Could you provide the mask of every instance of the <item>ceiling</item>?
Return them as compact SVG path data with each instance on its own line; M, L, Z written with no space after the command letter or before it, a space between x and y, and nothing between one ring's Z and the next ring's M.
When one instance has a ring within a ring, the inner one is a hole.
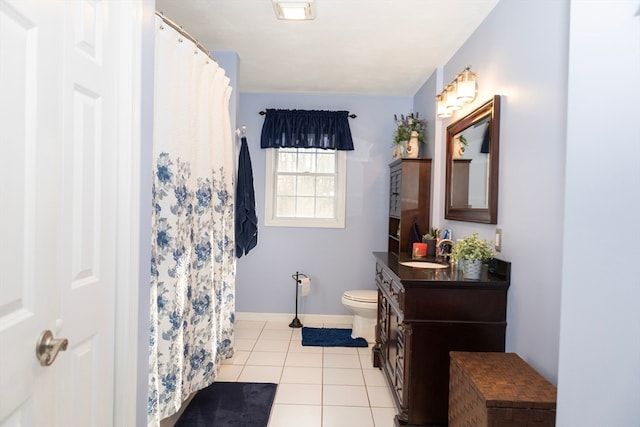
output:
M316 0L317 16L313 21L284 21L276 19L271 0L156 0L156 9L182 27L210 51L235 51L239 57L238 92L289 93L331 93L365 95L413 96L436 68L446 63L492 10L499 0Z

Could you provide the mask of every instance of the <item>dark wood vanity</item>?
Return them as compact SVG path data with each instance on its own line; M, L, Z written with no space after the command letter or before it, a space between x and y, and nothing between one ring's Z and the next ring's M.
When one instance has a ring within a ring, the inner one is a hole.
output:
M390 164L390 195L387 252L374 252L376 262L375 279L378 291L378 315L376 329L376 342L373 348L373 365L381 369L390 388L397 412L394 420L395 426L416 427L447 426L449 389L449 351L478 352L505 352L507 293L510 282L510 262L494 260L484 267L480 280L465 280L458 269L448 265L444 268L416 268L401 264L410 260L413 223L424 234L430 226L431 159L399 159ZM476 110L447 127L447 147L445 201L445 219L492 224L497 224L500 96L496 95ZM487 168L480 195L486 195L485 202L476 207L469 204L472 180L469 160L453 159L454 140L479 125L485 126L478 149L487 159ZM430 262L443 262L436 259L424 259Z
M395 418L395 426L447 426L449 371L449 351L460 351L504 352L505 344L507 294L510 277L510 263L493 259L489 268L485 267L481 279L476 281L462 279L462 272L451 266L441 269L424 269L404 266L400 262L412 260L407 253L374 252L376 263L375 278L378 290L378 317L376 331L376 343L373 349L373 362L375 367L381 368L389 386L398 412Z

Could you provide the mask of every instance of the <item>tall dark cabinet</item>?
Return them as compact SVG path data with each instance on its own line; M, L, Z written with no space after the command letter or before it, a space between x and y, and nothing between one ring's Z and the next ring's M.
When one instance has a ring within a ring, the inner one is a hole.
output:
M411 229L415 220L421 234L427 233L430 223L431 159L398 159L390 164L390 196L388 230L388 253L397 255L402 252L411 252L409 246Z

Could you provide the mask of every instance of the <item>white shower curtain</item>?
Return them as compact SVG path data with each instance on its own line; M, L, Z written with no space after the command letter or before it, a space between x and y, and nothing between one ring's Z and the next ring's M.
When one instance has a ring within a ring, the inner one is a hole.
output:
M190 394L211 384L218 373L219 362L233 355L234 287L235 277L233 192L233 142L228 108L231 88L223 70L185 37L156 16L155 61L154 139L152 262L150 333L150 354L148 426L158 426L159 420L175 413Z

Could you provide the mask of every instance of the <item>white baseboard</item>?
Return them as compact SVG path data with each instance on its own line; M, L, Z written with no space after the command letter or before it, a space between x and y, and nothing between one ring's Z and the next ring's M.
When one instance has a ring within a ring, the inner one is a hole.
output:
M315 325L330 324L353 324L353 315L332 315L310 314L298 314L298 317L303 324ZM236 321L242 320L259 321L264 321L290 323L295 316L294 313L266 313L244 312L236 312L235 317Z

